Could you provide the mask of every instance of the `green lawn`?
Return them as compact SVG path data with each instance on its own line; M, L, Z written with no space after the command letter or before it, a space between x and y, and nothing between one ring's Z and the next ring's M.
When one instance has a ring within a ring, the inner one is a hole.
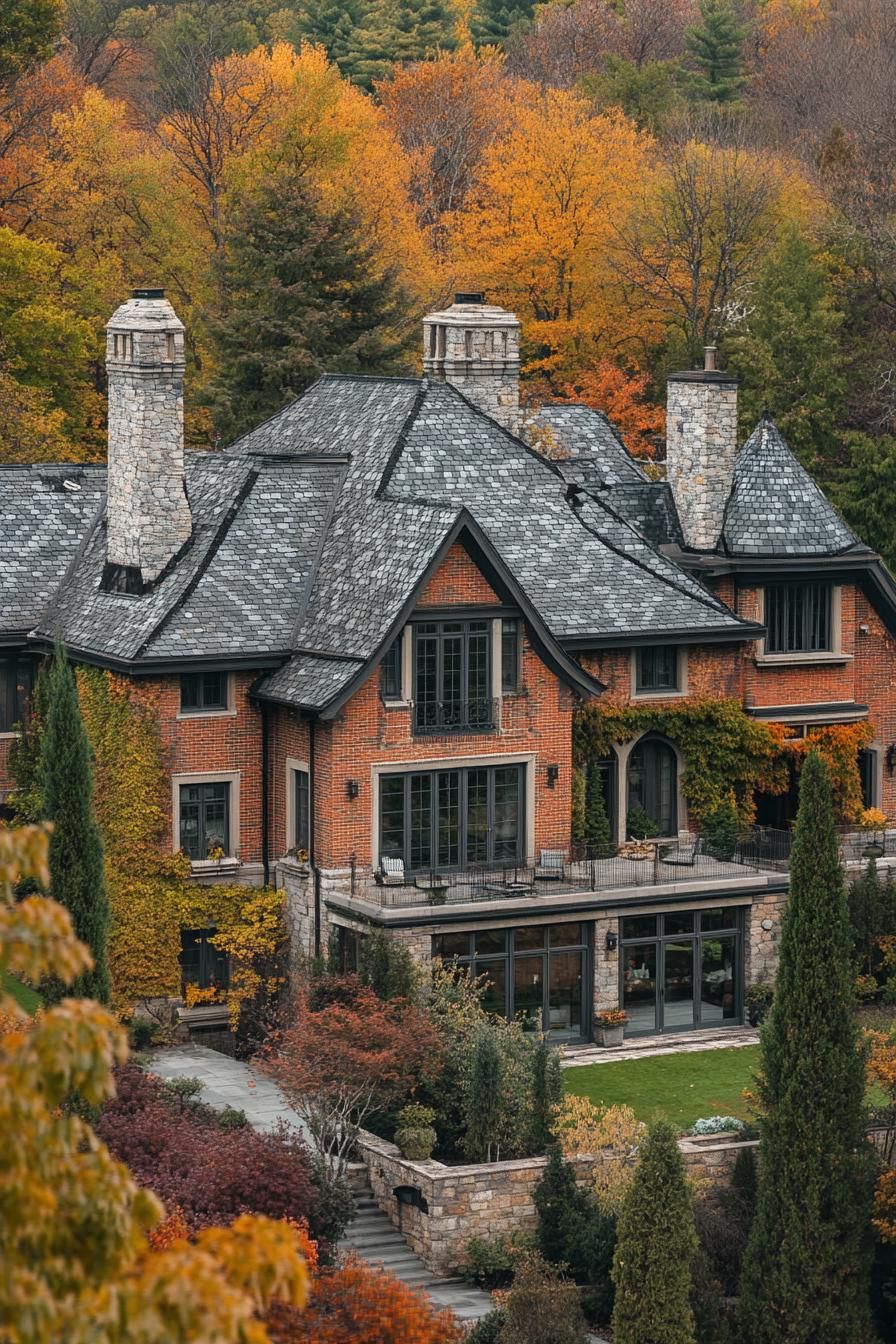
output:
M564 1084L567 1092L588 1097L596 1104L628 1104L641 1120L650 1121L661 1116L682 1130L690 1127L697 1119L714 1115L733 1115L746 1120L748 1115L742 1091L751 1086L759 1055L758 1045L658 1056L564 1069Z
M5 972L0 972L0 982L4 991L14 998L21 1008L31 1015L41 1006L41 999L38 993Z

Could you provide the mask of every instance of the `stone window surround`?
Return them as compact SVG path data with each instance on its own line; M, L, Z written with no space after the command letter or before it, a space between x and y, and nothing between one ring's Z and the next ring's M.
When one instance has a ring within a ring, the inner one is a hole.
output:
M535 782L537 771L537 753L495 754L478 756L422 758L400 763L378 763L371 765L370 778L371 800L370 861L374 871L379 865L379 781L382 775L402 774L443 770L515 765L524 765L524 833L527 851L533 843L535 834Z
M296 801L296 789L295 772L304 770L310 776L310 767L308 761L288 756L285 763L286 779L286 825L285 830L286 848L284 852L288 853L294 849L296 844L295 829Z
M765 638L756 642L755 665L764 667L830 664L844 664L852 661L854 655L843 653L842 606L842 584L833 584L831 595L831 630L833 647L830 651L770 654L765 652ZM760 623L764 623L765 613L765 588L761 585L757 591L757 609L756 620Z
M617 835L611 838L616 845L626 843L625 822L627 813L628 783L628 764L630 756L635 747L646 737L655 737L671 748L676 758L676 813L679 823L679 829L685 829L680 823L687 815L687 807L681 784L684 768L683 756L678 746L667 737L648 729L630 741L623 743L611 743L611 751L617 760L616 794L617 798ZM676 839L676 837L666 837L656 836L650 840Z
M235 678L234 673L225 673L226 708L220 709L204 709L189 711L178 710L175 721L190 721L214 718L237 717Z
M413 623L409 620L401 633L401 697L384 699L383 703L387 709L409 709L413 702ZM501 657L502 617L491 618L490 644L490 698L498 704L498 725L501 720L500 710L503 697L514 693L502 691Z
M688 646L678 645L678 689L652 690L639 690L637 686L637 669L639 649L635 648L630 652L631 699L640 701L661 700L686 697L688 693Z
M198 784L225 783L230 785L228 820L228 847L231 852L222 859L191 860L191 870L195 872L206 872L239 864L241 826L240 821L240 781L241 774L239 770L171 774L172 800L172 852L177 853L180 848L180 787ZM234 845L235 837L239 843Z

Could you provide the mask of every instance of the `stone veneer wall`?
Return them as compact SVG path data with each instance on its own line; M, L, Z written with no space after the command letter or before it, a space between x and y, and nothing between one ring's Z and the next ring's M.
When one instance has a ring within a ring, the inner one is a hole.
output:
M672 375L668 382L667 413L666 473L676 504L686 544L698 550L714 549L721 530L725 506L732 484L737 445L737 382L719 375Z
M359 1147L377 1203L432 1272L446 1275L462 1264L466 1243L473 1237L487 1238L535 1230L534 1192L548 1160L544 1157L488 1164L448 1166L436 1161L412 1162L403 1159L395 1145L365 1132ZM693 1180L703 1183L727 1180L741 1148L756 1144L723 1135L707 1139L682 1139L679 1146ZM587 1186L599 1157L584 1156L575 1160L578 1182ZM417 1204L400 1202L394 1192L397 1188L417 1192Z
M745 984L772 981L777 973L781 933L781 922L787 899L787 892L778 891L755 899L747 914L744 937L745 949Z

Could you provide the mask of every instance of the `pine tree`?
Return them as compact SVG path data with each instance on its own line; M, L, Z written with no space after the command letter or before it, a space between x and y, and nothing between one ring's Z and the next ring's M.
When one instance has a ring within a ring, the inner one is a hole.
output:
M283 35L297 47L304 41L324 47L328 56L344 73L348 73L344 67L353 49L353 34L367 23L373 5L370 0L303 0L291 21L282 29Z
M760 1097L763 1105L757 1206L743 1267L739 1315L741 1338L755 1344L863 1344L872 1337L869 1316L870 1151L864 1138L864 1066L852 1011L853 994L850 929L835 829L828 769L817 753L809 754L801 772L799 809L791 858L789 899L784 915L774 1005L762 1032Z
M531 22L535 6L534 0L478 0L471 15L471 35L477 48L487 45L504 46L509 36L516 30Z
M587 770L585 812L585 838L588 844L603 852L609 852L611 844L610 830L606 812L603 794L601 772L599 765L591 763Z
M687 35L688 47L698 67L698 72L691 77L691 85L696 96L701 99L721 103L732 103L747 81L742 72L742 45L746 34L733 7L728 0L700 0L701 23L690 29Z
M299 154L287 153L280 168L263 177L233 209L226 224L224 250L216 265L220 297L208 327L216 347L218 372L210 394L217 429L224 438L233 438L277 411L323 372L397 373L405 369L406 349L414 334L408 329L397 335L404 299L392 274L378 268L374 245L366 238L360 218L344 208L328 210L308 180Z
M450 52L457 46L456 15L446 0L384 0L368 9L366 18L355 30L341 68L354 82L369 89L376 81L386 79L395 65L432 58L439 52Z
M529 1144L532 1154L542 1154L550 1144L553 1109L562 1100L562 1079L559 1054L542 1035L536 1043L532 1058L532 1088Z
M501 1100L502 1074L501 1054L494 1030L488 1022L482 1022L477 1029L473 1043L469 1088L466 1111L466 1133L464 1139L464 1147L467 1154L474 1161L491 1160Z
M29 700L27 717L18 736L11 740L8 761L10 775L16 785L8 800L14 810L16 825L37 824L44 818L44 789L42 755L42 742L47 712L48 664L42 660L38 666Z
M807 468L829 478L842 449L837 427L845 421L847 384L839 336L845 315L837 308L828 274L813 256L812 250L795 225L790 227L765 262L750 301L750 313L743 332L726 342L727 365L744 379L739 411L743 437L751 433L764 410L768 410L794 453Z
M88 741L80 711L74 675L63 648L57 644L47 676L45 726L42 741L43 794L44 816L54 824L49 844L50 896L69 911L77 937L89 947L95 963L93 969L80 975L68 993L108 1003L110 992L107 947L110 915L104 876L102 842L92 809L93 782ZM54 981L41 990L51 1000L62 997L63 987Z
M613 1273L616 1292L612 1319L614 1344L695 1344L694 1320L690 1302L693 1263L697 1245L692 1199L674 1129L666 1121L653 1125L642 1147L633 1180L620 1215Z

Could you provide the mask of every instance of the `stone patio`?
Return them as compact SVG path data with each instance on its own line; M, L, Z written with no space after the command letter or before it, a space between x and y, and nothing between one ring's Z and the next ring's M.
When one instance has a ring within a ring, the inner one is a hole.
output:
M566 1048L561 1064L564 1069L594 1064L611 1063L666 1054L692 1053L712 1049L729 1049L759 1044L759 1030L751 1027L741 1027L646 1036L627 1041L619 1048L610 1048L588 1044Z

